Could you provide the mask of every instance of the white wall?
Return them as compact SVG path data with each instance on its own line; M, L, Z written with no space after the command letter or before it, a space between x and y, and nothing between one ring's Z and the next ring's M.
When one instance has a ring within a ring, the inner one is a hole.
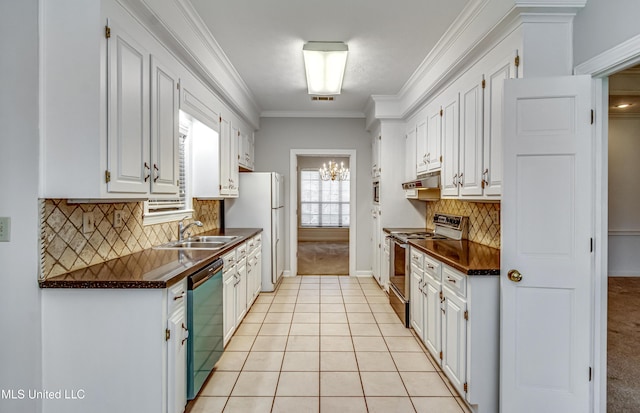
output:
M285 175L286 185L285 199L289 201L289 162L291 149L355 149L357 162L357 182L353 182L357 187L356 271L370 271L370 238L371 225L370 214L372 189L370 176L371 158L370 136L365 130L364 119L326 119L304 118L262 118L260 122L261 128L255 133L255 171L260 172L277 172ZM290 206L287 202L285 206L285 233L289 234L289 220ZM285 244L285 269L289 271L289 253L290 247L288 237Z
M609 120L609 247L608 269L609 276L627 276L631 275L640 276L640 219L640 163L638 159L640 152L640 115L636 117L626 118L612 117Z
M40 291L37 284L38 266L38 155L39 147L38 124L38 0L0 2L0 72L4 76L0 88L0 124L2 128L0 142L0 217L11 217L11 242L0 242L0 283L4 291L0 303L0 329L2 336L0 343L0 390L41 389L41 338ZM0 412L35 412L40 410L40 402L32 400L8 400L0 398Z
M574 65L578 65L624 41L640 34L640 26L637 19L640 15L640 2L636 0L588 0L586 7L578 13L574 20Z

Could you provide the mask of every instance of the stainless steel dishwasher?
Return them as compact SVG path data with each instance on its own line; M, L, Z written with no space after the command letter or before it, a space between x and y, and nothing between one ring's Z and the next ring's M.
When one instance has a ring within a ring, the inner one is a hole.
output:
M223 259L217 259L206 267L190 276L188 280L187 303L187 322L190 335L187 345L187 399L191 400L195 398L223 351L223 286L222 277Z

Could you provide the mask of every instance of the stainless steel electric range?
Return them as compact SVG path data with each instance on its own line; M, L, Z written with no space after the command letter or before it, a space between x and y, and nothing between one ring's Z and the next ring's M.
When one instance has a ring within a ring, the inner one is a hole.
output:
M468 217L448 214L436 213L433 220L435 230L431 232L422 230L398 231L391 231L387 237L390 241L390 266L389 273L390 283L389 294L390 304L406 328L410 326L409 312L410 282L410 253L407 242L411 239L454 240L466 239L468 231Z

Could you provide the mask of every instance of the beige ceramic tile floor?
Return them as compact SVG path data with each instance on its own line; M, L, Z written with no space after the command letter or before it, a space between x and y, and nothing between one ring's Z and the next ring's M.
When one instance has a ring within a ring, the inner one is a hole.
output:
M409 329L404 328L389 305L386 296L373 279L341 276L304 277L284 278L276 293L261 293L226 348L212 375L196 400L189 405L189 413L250 412L269 413L339 412L344 413L374 412L461 413L468 412L455 392L450 389L447 379L425 352Z

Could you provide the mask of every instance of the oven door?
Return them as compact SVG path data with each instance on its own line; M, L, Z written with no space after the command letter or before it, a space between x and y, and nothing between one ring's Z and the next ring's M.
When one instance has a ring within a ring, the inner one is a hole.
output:
M408 245L390 236L390 256L389 267L390 281L390 289L389 294L390 304L400 319L406 327L409 327L410 320L409 319L409 273L407 270L407 265L410 261L407 257L409 253Z

